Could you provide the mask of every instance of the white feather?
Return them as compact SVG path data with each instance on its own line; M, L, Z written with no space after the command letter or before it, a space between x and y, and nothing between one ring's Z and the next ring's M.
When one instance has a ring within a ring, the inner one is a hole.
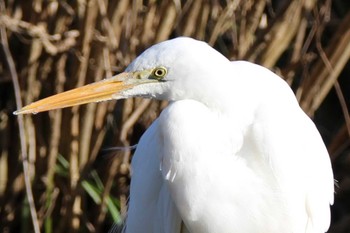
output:
M330 214L329 205L333 203L333 177L328 153L316 128L310 119L304 114L287 84L279 77L263 67L246 62L231 62L204 43L187 38L179 38L155 45L143 53L128 67L127 71L137 71L159 66L168 67L168 73L164 82L146 85L126 91L125 97L141 95L172 101L142 137L134 156L132 164L133 173L130 194L130 201L126 232L189 232L193 233L226 232L267 232L271 233L290 232L320 233L327 231L330 223Z

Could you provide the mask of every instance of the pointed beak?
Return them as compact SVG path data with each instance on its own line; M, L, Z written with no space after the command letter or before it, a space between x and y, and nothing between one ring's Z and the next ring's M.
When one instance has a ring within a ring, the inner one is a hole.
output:
M38 101L30 104L26 106L21 109L14 112L15 115L21 114L36 113L50 110L62 108L78 105L94 102L98 102L105 101L113 99L117 99L117 94L123 91L131 88L138 84L134 81L132 81L135 73L129 73L125 72L107 79L106 79L90 84L55 95Z

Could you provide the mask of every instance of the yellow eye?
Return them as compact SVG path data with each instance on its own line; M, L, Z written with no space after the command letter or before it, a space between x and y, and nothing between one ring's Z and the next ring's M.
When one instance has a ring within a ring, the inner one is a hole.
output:
M164 77L167 73L167 69L164 67L158 67L153 70L153 75L156 79L160 79L164 78Z

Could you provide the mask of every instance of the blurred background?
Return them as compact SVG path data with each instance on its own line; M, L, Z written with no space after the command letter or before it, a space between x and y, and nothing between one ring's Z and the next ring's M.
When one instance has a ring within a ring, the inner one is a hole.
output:
M152 44L179 36L188 36L205 41L232 60L244 59L263 65L283 77L292 87L303 109L315 122L329 151L334 170L336 185L335 203L332 209L332 222L329 233L350 233L350 127L349 109L350 101L350 1L338 0L188 0L166 0L162 1L122 0L115 1L99 0L0 0L0 28L1 32L0 71L0 232L35 232L33 225L48 233L71 232L107 232L114 222L121 224L126 212L130 178L130 169L129 165L133 150L141 135L168 103L138 99L104 102L20 117L14 116L13 111L36 100L122 72L135 57ZM31 191L36 208L32 206ZM24 177L30 185L26 187Z

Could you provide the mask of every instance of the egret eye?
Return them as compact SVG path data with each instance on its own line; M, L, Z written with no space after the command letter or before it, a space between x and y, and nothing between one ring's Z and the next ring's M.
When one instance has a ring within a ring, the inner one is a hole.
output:
M158 67L153 70L153 74L154 78L159 79L163 79L167 73L167 69L164 67Z

